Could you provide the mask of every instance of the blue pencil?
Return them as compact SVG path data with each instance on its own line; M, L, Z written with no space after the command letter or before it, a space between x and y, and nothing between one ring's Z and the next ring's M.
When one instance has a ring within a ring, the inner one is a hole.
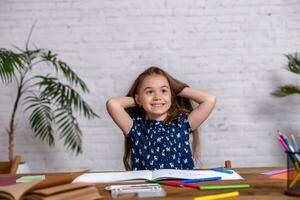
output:
M206 178L192 179L182 180L181 183L192 183L199 182L212 181L221 180L221 177L210 177Z
M214 168L211 170L215 171L228 174L233 174L233 171L228 170L223 168Z

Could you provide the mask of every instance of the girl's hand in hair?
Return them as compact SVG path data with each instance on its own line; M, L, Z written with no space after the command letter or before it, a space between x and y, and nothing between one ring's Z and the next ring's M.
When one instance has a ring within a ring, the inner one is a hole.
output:
M180 81L174 78L171 78L170 80L170 84L172 88L173 88L176 95L178 95L185 87L189 87L187 84Z
M194 101L198 104L189 115L188 119L191 126L192 130L194 130L200 126L208 117L209 115L212 111L214 107L216 102L216 98L215 95L211 94L211 93L188 87L186 87L182 89L182 90L178 95Z

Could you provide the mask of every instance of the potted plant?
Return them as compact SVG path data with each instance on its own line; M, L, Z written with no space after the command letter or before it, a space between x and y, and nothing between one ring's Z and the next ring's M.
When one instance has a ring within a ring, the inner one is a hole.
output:
M284 85L277 88L272 94L273 95L277 97L283 97L294 94L300 94L300 85L296 85L288 84L289 85ZM300 55L297 53L293 53L295 54L288 54L284 56L286 56L288 60L288 64L287 69L292 72L296 74L300 75Z
M59 59L57 55L51 51L46 49L29 49L29 43L33 27L31 28L24 50L19 48L15 51L3 48L0 49L0 78L4 84L16 83L16 96L13 104L12 111L7 129L8 139L8 157L11 162L14 156L14 138L16 127L15 119L20 103L24 104L25 112L29 112L29 121L35 137L51 146L55 146L55 138L54 134L59 134L59 138L64 140L64 146L69 150L78 154L82 152L82 132L80 128L75 114L80 114L84 117L90 119L98 116L82 98L78 91L84 93L88 93L89 91L85 83L70 67L67 63ZM36 69L42 67L46 67L51 69L54 73L44 74L43 72L37 75L32 72Z

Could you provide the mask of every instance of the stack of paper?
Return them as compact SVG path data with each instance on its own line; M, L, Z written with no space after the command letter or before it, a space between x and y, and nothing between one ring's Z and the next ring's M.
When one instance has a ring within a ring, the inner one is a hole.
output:
M269 171L262 173L262 174L267 176L273 179L278 179L287 180L288 178L288 173L287 169L284 169L280 170L275 170ZM296 170L294 169L290 169L290 174L292 174L292 176L296 175Z
M72 183L72 180L84 172L74 173L63 175L54 175L50 177L43 180L37 180L28 182L28 177L20 180L26 182L5 186L0 186L0 199L17 200L21 199L36 200L53 199L76 200L93 200L102 198L97 189L94 185L87 183ZM29 179L34 178L29 176ZM34 177L35 178L43 178L41 177Z

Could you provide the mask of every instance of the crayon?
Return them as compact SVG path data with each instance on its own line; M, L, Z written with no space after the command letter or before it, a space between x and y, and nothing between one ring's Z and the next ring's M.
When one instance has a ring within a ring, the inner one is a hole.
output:
M222 185L206 186L200 186L200 190L216 190L231 189L239 189L248 188L251 186L248 184L239 184L237 185Z
M225 193L221 194L211 195L203 196L194 198L194 200L212 200L226 198L234 197L239 196L239 192L236 191L236 192Z

